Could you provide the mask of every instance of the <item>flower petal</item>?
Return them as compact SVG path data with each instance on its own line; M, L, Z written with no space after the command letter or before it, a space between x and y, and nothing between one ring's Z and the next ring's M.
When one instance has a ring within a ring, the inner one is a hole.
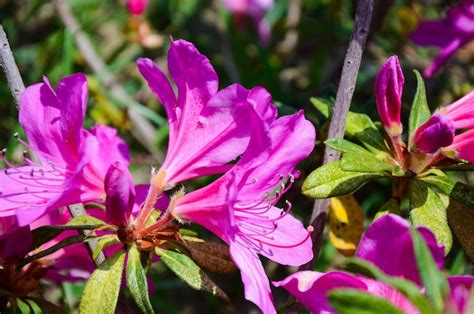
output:
M327 297L328 293L334 289L339 288L353 288L363 290L367 290L368 289L365 283L352 275L337 271L331 272L325 274L311 271L301 271L293 274L281 281L273 282L273 285L284 288L300 302L310 311L315 314L320 313L337 313L331 306Z
M230 243L230 253L233 261L240 270L243 284L245 289L245 298L258 306L263 313L277 313L274 305L268 278L267 277L258 255L237 243Z
M399 276L413 281L421 286L421 281L418 270L413 248L413 244L409 230L409 226L407 221L400 217L392 214L388 214L383 216L370 225L364 234L355 255L377 266L387 274L391 276ZM429 229L422 227L417 227L418 230L424 238L439 268L442 269L444 262L444 250L443 246L437 244L435 237Z

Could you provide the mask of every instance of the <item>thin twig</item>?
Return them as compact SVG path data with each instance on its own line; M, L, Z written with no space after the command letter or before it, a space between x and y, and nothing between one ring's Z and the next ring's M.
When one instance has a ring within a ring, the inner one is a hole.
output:
M21 93L25 90L24 84L15 61L6 35L1 24L0 25L0 43L1 47L0 58L0 64L6 76L8 84L17 107L19 106ZM73 205L67 206L72 217L76 217L87 214L82 204L75 204ZM88 249L92 252L94 251L98 242L93 240L87 243ZM104 255L101 251L95 261L97 265L98 265L106 259ZM95 234L88 232L89 236Z
M18 109L19 103L19 97L23 91L24 91L25 87L16 64L5 32L1 24L0 25L0 66L5 74L9 88Z
M374 0L359 0L357 6L354 27L344 61L341 78L337 92L335 105L331 117L328 134L328 138L343 138L346 118L350 106L356 83L359 69L363 52L368 35L373 11ZM311 218L311 225L315 228L312 236L314 257L312 261L307 264L302 266L302 269L311 269L320 252L322 236L328 211L329 199L320 199L315 201ZM324 156L323 164L324 164L340 159L340 152L326 146Z
M82 30L76 18L65 0L55 0L54 4L61 20L66 28L73 36L77 46L83 55L87 63L104 86L109 89L110 93L115 100L119 100L123 103L131 105L137 102L129 96L118 83L115 78L108 70L106 65L97 53L88 37ZM132 122L132 133L137 140L152 153L156 160L162 163L163 159L163 154L157 148L154 141L156 132L154 128L133 106L129 106L129 117Z

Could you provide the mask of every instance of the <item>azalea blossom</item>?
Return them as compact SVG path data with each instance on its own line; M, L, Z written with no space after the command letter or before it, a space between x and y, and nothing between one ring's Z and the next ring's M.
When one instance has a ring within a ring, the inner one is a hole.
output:
M8 167L0 172L0 217L16 216L18 224L22 226L29 224L48 212L70 204L99 200L105 197L104 184L105 175L110 165L117 160L128 165L129 155L127 146L117 135L116 130L105 126L97 126L88 131L83 128L87 99L87 78L81 73L64 78L55 92L46 78L43 83L38 83L27 88L21 96L19 119L27 137L28 143L17 137L20 142L34 154L37 159L31 159L25 156L25 163L22 167L11 164L3 155L3 159Z
M258 305L264 313L275 313L269 282L266 276L258 255L262 255L280 264L297 266L306 263L313 257L310 233L300 222L289 214L292 205L287 202L288 208L284 211L274 206L288 188L282 183L287 179L291 185L294 177L296 164L309 155L313 148L315 139L315 132L311 123L305 119L302 112L277 119L264 119L255 109L249 117L252 127L251 139L248 148L234 167L216 181L205 187L182 196L178 196L175 205L170 207L173 216L180 221L190 221L204 226L229 244L231 257L240 270L245 289L246 298Z
M238 23L242 23L241 22L242 17L247 16L251 18L254 22L257 27L259 37L261 42L265 45L269 43L271 35L271 29L269 23L264 19L265 15L274 5L274 0L222 0L224 7L232 13L235 17Z
M423 46L435 46L440 47L440 51L431 65L424 71L424 75L429 77L436 73L439 69L456 51L469 42L474 39L474 2L471 0L462 0L448 11L446 17L440 19L435 21L425 21L421 22L417 29L412 33L411 38L415 44Z
M169 126L169 137L168 148L164 162L159 168L151 181L149 194L150 204L164 191L188 179L222 173L233 167L229 163L243 153L248 144L250 128L246 112L250 106L254 106L271 120L276 116L276 108L270 105L270 95L263 88L255 88L249 91L236 83L218 92L218 77L208 58L198 52L193 44L183 40L172 40L168 56L168 67L171 77L176 85L178 95L175 94L167 77L151 59L142 58L137 61L138 69L165 108L167 114ZM150 215L151 206L144 206L150 210L142 210L139 215L137 224L139 228L143 226L146 219Z
M309 310L313 313L336 313L329 302L327 296L330 291L340 288L351 288L361 290L385 299L401 310L408 314L419 313L418 309L405 297L394 288L384 283L358 275L337 271L322 273L310 271L302 271L291 275L282 281L272 283L276 286L285 288L289 292ZM375 221L366 231L361 240L355 256L375 265L388 275L410 280L423 289L413 247L413 243L409 229L409 224L403 218L389 213ZM474 283L474 277L468 276L452 276L447 279L452 290L447 302L454 305L455 313L467 314L468 295ZM442 269L444 262L444 248L437 243L434 234L428 229L424 227L417 227L425 241L439 269Z

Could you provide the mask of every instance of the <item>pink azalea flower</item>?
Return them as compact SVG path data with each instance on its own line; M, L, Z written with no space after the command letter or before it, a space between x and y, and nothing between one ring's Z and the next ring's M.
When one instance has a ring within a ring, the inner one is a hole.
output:
M130 14L135 15L141 15L145 10L148 5L149 0L127 0L126 4Z
M267 12L272 8L274 4L274 0L222 0L224 7L228 10L239 20L242 16L247 16L251 18L254 22L257 27L258 33L261 41L265 46L269 43L271 35L271 31L270 26L264 17Z
M440 52L430 67L424 71L424 75L429 77L436 73L439 69L456 51L469 42L474 39L474 2L471 0L463 0L448 11L446 17L435 21L425 21L421 22L417 29L412 33L411 38L416 45L427 46L435 46L440 47Z
M443 148L444 153L451 150L458 151L460 147L463 147L463 153L466 153L465 147L469 136L462 133L459 135L455 135L456 130L470 129L474 128L474 92L471 92L455 102L439 109L423 124L416 130L414 137L414 144L422 153L435 153L438 149ZM455 154L449 157L456 157L456 152Z
M207 186L176 199L175 206L170 208L173 216L178 220L195 222L210 230L229 244L232 258L240 270L245 289L245 298L258 305L264 313L275 313L269 282L259 259L259 254L283 265L301 265L312 259L312 245L308 232L300 222L288 214L291 204L285 213L274 205L288 188L284 187L283 181L286 177L292 182L295 165L310 154L313 148L315 140L315 132L311 123L305 120L302 112L275 120L264 120L258 112L252 111L247 118L252 127L251 139L247 149L235 166L216 181ZM276 187L279 191L275 192Z
M246 115L249 106L254 106L267 120L275 119L277 109L270 104L271 95L262 88L246 89L237 84L232 85L218 92L218 77L209 60L196 49L194 45L183 40L172 41L168 56L168 67L172 78L177 87L177 97L174 92L169 81L160 69L151 60L142 58L137 61L138 68L152 90L163 105L167 113L169 124L169 137L168 150L164 162L156 173L150 186L149 196L150 200L154 199L164 191L183 181L197 177L223 173L233 166L228 163L243 153L248 144L250 128ZM142 227L153 206L143 206L146 208L140 212L137 224L138 230Z
M274 282L274 286L283 287L288 291L308 309L313 313L336 313L327 299L327 294L332 290L338 288L352 288L362 290L383 298L390 302L405 313L411 314L419 313L416 307L405 297L395 289L383 283L358 275L354 275L337 271L322 273L310 271L302 271L291 275L282 281ZM363 259L377 266L388 275L411 280L423 289L413 249L413 245L408 224L403 218L390 214L382 217L373 223L366 231L360 243L356 253L356 257ZM468 276L449 277L451 292L448 302L454 304L458 314L467 313L467 303L470 290L474 283L474 277ZM444 262L444 248L437 244L435 237L431 231L423 227L417 227L426 242L440 270L442 269Z
M8 167L0 172L0 217L16 215L19 225L27 225L48 212L70 204L99 200L105 197L104 184L105 175L110 165L117 160L128 165L129 156L127 146L117 135L116 130L105 126L96 126L90 132L82 128L87 102L87 80L84 74L76 74L63 79L55 92L46 78L43 83L36 84L27 88L21 97L19 119L28 140L29 144L21 142L33 152L39 161L37 163L27 158L24 166L14 166L3 158Z

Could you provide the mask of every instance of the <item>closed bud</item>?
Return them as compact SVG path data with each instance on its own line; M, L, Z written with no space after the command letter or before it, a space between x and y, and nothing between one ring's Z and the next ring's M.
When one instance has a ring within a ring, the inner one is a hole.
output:
M378 113L382 122L390 136L399 136L402 132L402 126L400 121L401 103L401 98L404 82L403 74L397 56L392 56L383 64L376 78L375 85L375 96Z
M106 210L106 218L108 223L121 227L128 225L130 216L133 208L135 197L135 192L133 182L130 174L126 166L118 162L116 162L110 166L106 175L105 180L106 202L105 200Z

